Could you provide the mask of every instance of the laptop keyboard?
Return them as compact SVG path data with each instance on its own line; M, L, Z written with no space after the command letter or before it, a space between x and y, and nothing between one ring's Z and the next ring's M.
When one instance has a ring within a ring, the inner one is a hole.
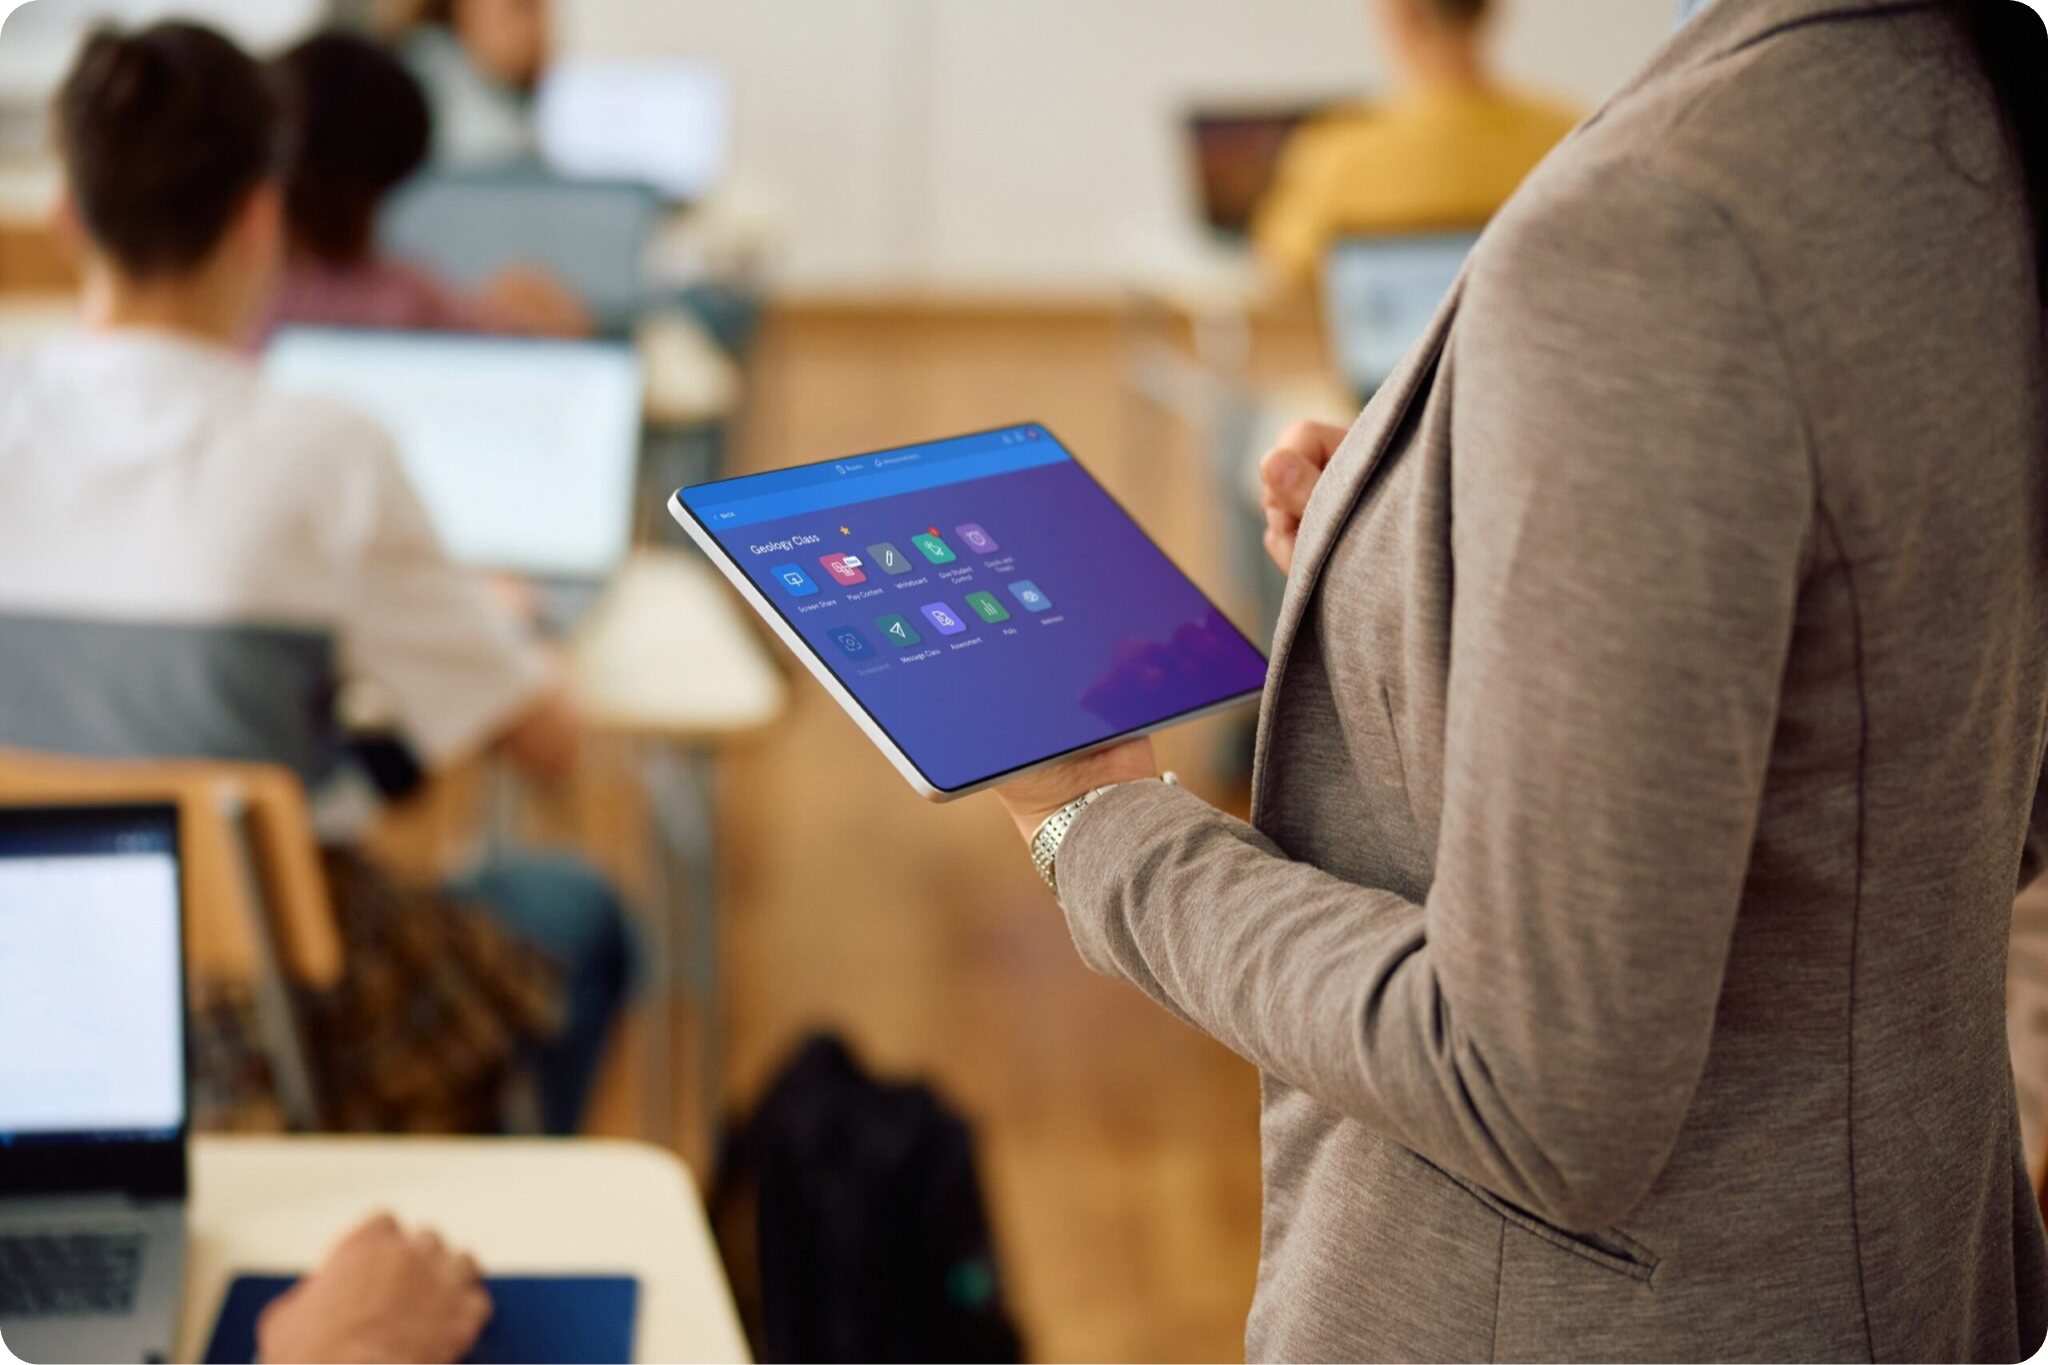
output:
M125 1313L133 1306L146 1239L135 1233L68 1233L22 1234L0 1233L0 1318Z

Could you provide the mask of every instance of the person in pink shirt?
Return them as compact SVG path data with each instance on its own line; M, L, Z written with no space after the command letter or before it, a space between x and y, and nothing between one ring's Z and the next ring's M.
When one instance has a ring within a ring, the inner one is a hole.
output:
M274 60L269 71L284 118L285 205L289 250L283 277L249 341L258 347L279 327L295 324L564 336L584 336L591 330L587 312L565 287L538 267L507 268L474 292L457 290L424 269L379 253L374 240L375 219L385 196L419 168L428 154L432 131L429 107L415 79L396 57L368 39L331 31L305 40Z

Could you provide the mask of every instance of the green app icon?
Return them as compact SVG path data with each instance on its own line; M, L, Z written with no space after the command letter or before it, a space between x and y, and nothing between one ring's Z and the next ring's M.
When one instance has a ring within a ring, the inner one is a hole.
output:
M996 623L1010 619L1010 614L989 592L976 592L967 595L965 601L985 623Z
M903 615L893 613L876 618L875 625L885 639L895 646L913 646L921 643L921 636Z
M920 533L912 537L913 542L929 561L934 564L944 564L954 562L957 556L937 533Z

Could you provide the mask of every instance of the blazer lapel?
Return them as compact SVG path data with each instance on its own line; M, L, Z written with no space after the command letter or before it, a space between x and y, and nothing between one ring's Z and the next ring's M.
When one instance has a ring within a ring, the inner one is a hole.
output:
M1376 470L1383 464L1415 405L1427 391L1447 340L1462 292L1465 274L1460 273L1419 342L1363 411L1330 462L1312 497L1302 524L1270 651L1267 684L1262 697L1254 766L1254 801L1263 796L1272 734L1275 701L1288 658L1324 564Z

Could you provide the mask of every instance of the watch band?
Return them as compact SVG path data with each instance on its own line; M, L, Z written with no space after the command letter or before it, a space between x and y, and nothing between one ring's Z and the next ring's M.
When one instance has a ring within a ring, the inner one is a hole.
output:
M1042 880L1057 897L1056 861L1065 837L1083 810L1105 794L1125 783L1113 783L1095 788L1054 811L1041 822L1031 839L1031 852L1034 864ZM1168 785L1178 785L1177 775L1169 771L1159 778Z
M1033 862L1042 880L1057 895L1055 864L1058 852L1068 831L1083 810L1118 784L1108 784L1094 789L1060 807L1042 821L1034 834L1031 844Z

